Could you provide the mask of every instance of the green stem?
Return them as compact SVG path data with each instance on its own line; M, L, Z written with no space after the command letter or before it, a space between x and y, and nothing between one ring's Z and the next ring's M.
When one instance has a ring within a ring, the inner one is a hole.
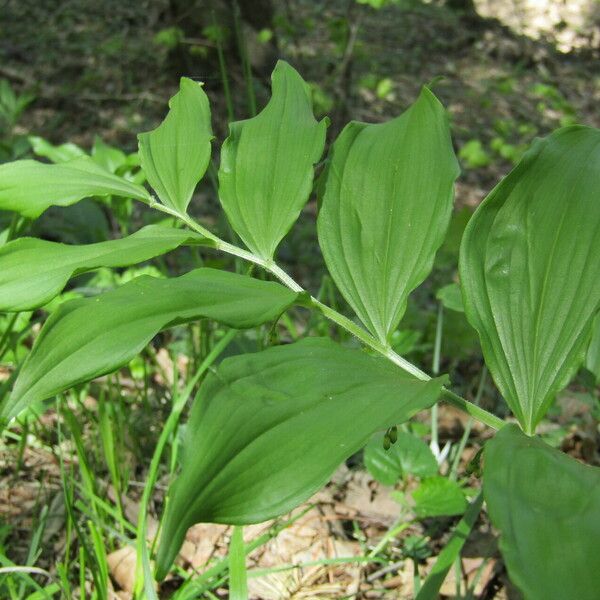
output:
M432 372L434 376L438 376L440 368L441 345L443 328L443 306L441 301L438 306L438 311L436 327L436 331L432 364ZM431 442L437 453L439 450L438 427L438 405L436 402L431 409ZM436 460L438 457L436 454Z
M473 422L473 418L471 417L466 425L454 458L449 476L451 479L456 480L458 475L458 469L461 457L471 432ZM487 377L487 368L484 364L475 399L475 405L479 406L484 389Z
M259 266L270 273L294 292L301 293L306 291L271 259L264 259L248 251L226 242L194 221L190 216L153 201L150 205L154 208L179 219L191 229L210 240L216 249L241 258ZM327 318L346 330L366 345L418 379L428 381L431 377L416 366L394 352L390 346L381 342L362 327L316 298L311 296L311 304L316 308ZM497 431L504 426L505 422L501 419L445 388L442 388L442 396L445 401Z
M455 393L443 387L442 392L443 398L446 402L467 413L475 419L483 423L496 430L501 429L505 424L504 420L466 400Z
M217 22L215 15L215 11L213 9L212 17L213 26L219 29L216 42L219 65L227 109L228 115L228 121L231 122L235 120L234 108L230 89L226 63L223 48L221 37L221 30Z

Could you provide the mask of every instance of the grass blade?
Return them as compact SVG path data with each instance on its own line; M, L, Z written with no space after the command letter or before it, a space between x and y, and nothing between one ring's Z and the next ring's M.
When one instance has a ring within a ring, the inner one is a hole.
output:
M435 564L416 597L416 600L437 600L440 589L449 570L459 555L462 548L467 539L480 512L483 501L483 496L481 492L469 507L455 529L448 543L439 555Z
M247 577L243 536L243 527L234 527L229 550L229 596L230 600L247 600L248 596Z

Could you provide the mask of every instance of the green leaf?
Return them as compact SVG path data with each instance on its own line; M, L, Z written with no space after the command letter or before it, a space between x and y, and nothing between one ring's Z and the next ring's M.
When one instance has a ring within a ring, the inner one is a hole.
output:
M21 238L0 247L0 310L5 312L31 310L44 305L61 292L68 280L75 275L101 267L122 267L145 261L170 251L183 244L193 244L212 245L210 241L197 234L186 231L158 225L150 225L125 238L81 246L69 245L32 238Z
M484 480L484 495L492 522L501 532L500 547L511 581L517 585L528 600L561 600L569 598L580 600L597 600L600 587L600 554L597 549L600 536L600 469L582 464L561 452L550 447L538 438L525 436L514 424L503 428L485 447Z
M249 277L203 267L177 278L159 279L146 276L139 277L117 289L92 298L73 300L62 305L50 317L41 331L17 378L11 396L0 408L0 420L11 418L33 403L50 397L72 386L110 372L126 364L149 343L160 330L182 323L202 318L212 318L235 328L252 327L276 318L297 299L298 295L277 283L260 281Z
M461 282L467 317L479 334L485 358L496 383L524 430L531 433L547 411L557 392L566 385L581 363L589 339L592 320L600 303L600 131L578 125L559 130L545 139L536 141L517 166L490 194L480 206L466 228L461 249L460 266Z
M383 343L387 343L405 311L408 294L425 279L432 267L435 253L442 242L451 217L454 181L459 171L452 147L446 114L442 106L429 89L425 87L416 102L398 118L383 124L370 124L352 122L346 126L335 143L329 163L318 221L319 240L328 269L342 294L369 330Z
M123 151L107 144L99 137L95 137L94 144L92 148L91 155L94 161L110 172L115 173L122 167L127 164L127 157Z
M436 298L441 301L445 308L458 312L464 312L464 308L460 286L456 283L451 283L439 289L436 294Z
M467 507L467 502L464 494L457 482L441 476L436 476L424 480L412 494L413 499L415 504L414 509L417 516L421 518L443 516L450 516L463 514Z
M437 399L443 380L420 381L383 359L370 356L359 350L345 348L327 339L309 338L299 342L225 360L203 383L193 406L186 429L181 473L170 490L157 560L157 579L165 576L181 545L187 529L196 522L211 522L241 525L260 522L287 512L309 497L325 483L339 464L362 447L374 432L404 421Z
M35 154L42 157L47 158L54 163L63 163L75 158L86 156L85 151L77 145L73 143L67 143L56 146L52 144L43 138L35 136L29 136L28 139Z
M420 477L434 476L438 470L437 462L431 450L423 440L407 432L398 431L396 442L386 451L383 446L383 436L379 434L372 437L365 448L364 459L366 467L374 478L385 485L395 485L402 476L410 474Z
M210 120L210 108L208 99L200 84L188 78L182 77L180 81L180 90L169 102L170 111L162 123L155 130L138 135L141 164L149 183L156 192L163 204L181 213L185 213L197 183L203 176L208 166L211 153L211 142L213 138Z
M325 140L327 121L317 122L313 115L310 89L297 72L285 62L279 60L272 75L272 96L266 107L255 118L230 124L230 133L222 148L219 175L219 193L222 205L232 226L250 250L265 259L271 259L279 243L289 230L307 201L312 189L314 172L313 165L321 158Z
M86 197L112 195L133 198L146 202L151 200L149 193L142 187L110 173L94 162L90 157L84 156L59 164L51 165L31 160L21 160L0 165L0 210L15 211L28 218L36 218L51 205L66 206L73 204Z
M596 317L593 323L592 330L592 337L587 351L585 367L595 376L597 383L600 383L600 314L596 316Z

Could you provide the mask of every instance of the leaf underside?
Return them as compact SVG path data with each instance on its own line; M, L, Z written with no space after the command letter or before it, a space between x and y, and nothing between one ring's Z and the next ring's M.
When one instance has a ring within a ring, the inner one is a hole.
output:
M209 101L200 84L183 76L180 81L180 90L169 102L170 111L165 119L154 131L138 134L140 159L148 180L163 204L181 213L185 213L197 184L206 171L210 160L212 134Z
M598 314L595 319L592 328L592 335L586 356L586 367L595 377L597 382L600 383L600 314Z

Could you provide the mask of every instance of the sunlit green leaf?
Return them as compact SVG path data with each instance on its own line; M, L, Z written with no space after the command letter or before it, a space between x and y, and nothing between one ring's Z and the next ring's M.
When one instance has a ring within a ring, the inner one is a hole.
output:
M10 397L0 408L0 420L13 417L30 404L50 397L74 385L110 372L129 362L160 330L185 322L206 317L220 321L234 328L252 327L275 318L292 304L299 296L281 285L223 271L202 268L177 278L163 279L142 276L119 288L96 297L71 301L62 305L46 322L19 374Z
M600 554L597 549L600 538L600 469L582 464L561 452L552 448L539 439L524 435L516 425L505 426L486 446L484 468L484 494L491 520L500 532L500 547L510 578L521 590L527 600L597 600L600 587Z
M35 154L42 157L47 158L54 163L61 163L86 155L85 151L80 147L73 143L66 143L56 146L43 138L35 136L29 136L28 139Z
M486 361L497 385L525 430L532 432L547 410L557 392L567 383L581 363L589 339L591 323L600 303L600 130L573 125L558 131L533 145L516 168L495 188L478 209L466 229L461 250L460 271L467 318L479 333Z
M467 502L463 491L456 481L440 476L436 476L424 480L412 494L415 512L420 518L443 516L450 516L463 514L467 507Z
M431 405L440 393L441 380L419 381L383 359L372 357L361 351L342 347L327 339L309 338L300 342L226 360L205 380L194 403L185 434L182 471L170 490L157 562L157 577L162 580L176 555L188 528L196 522L243 524L260 522L287 512L309 497L325 483L339 464L363 446L374 432L404 421L419 410Z
M397 435L397 440L386 450L383 445L383 436L380 434L373 436L365 448L364 459L366 467L374 478L385 485L395 485L400 478L407 474L411 474L420 477L428 477L436 474L438 470L437 462L431 450L423 440L407 432L399 431Z
M47 303L62 290L67 282L72 276L101 267L122 267L145 261L174 249L183 244L196 244L211 245L210 241L199 235L190 232L157 225L150 225L125 238L86 245L69 245L32 238L21 238L0 247L0 311L16 311L31 310Z
M92 148L91 155L94 161L110 172L115 173L120 168L127 164L127 157L123 151L115 147L106 144L100 137L96 137Z
M138 135L141 164L149 183L155 191L163 204L180 212L185 213L197 184L204 174L208 166L211 153L211 141L213 137L210 120L210 108L208 99L200 84L184 76L180 81L180 90L169 102L170 110L166 118L155 130Z
M310 89L297 72L285 62L279 61L272 75L272 98L261 113L251 119L230 124L230 133L222 148L219 175L219 193L222 205L232 226L251 251L266 259L272 258L279 243L292 226L309 197L313 183L313 165L319 161L323 151L327 121L317 122L313 115Z
M408 294L430 273L436 251L442 242L451 217L454 179L458 176L458 165L453 152L446 115L443 107L428 88L424 88L417 101L399 117L386 123L373 125L353 122L346 126L334 145L328 168L318 220L319 241L329 270L340 291L369 330L386 344L405 311Z
M0 210L15 211L26 217L36 218L51 205L66 206L73 204L86 197L112 195L136 199L147 202L151 199L149 193L142 187L110 173L93 161L90 157L84 156L59 164L51 165L31 160L21 160L0 165Z

